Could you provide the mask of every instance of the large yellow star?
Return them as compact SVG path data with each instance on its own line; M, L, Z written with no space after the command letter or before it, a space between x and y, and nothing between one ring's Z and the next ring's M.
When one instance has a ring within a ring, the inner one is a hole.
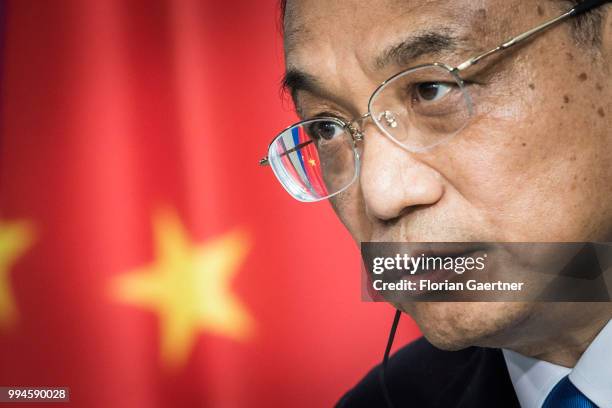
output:
M231 278L236 274L248 251L248 241L244 233L237 231L230 232L202 244L193 243L176 215L170 212L161 212L154 218L154 233L157 259L151 264L118 277L113 286L114 295L122 301L152 310L159 315L161 336L160 345L161 360L170 368L176 368L186 363L200 330L242 341L251 333L253 325L250 315L230 288Z
M9 282L9 272L14 263L30 246L34 239L33 227L27 222L22 221L14 222L4 222L0 221L0 327L6 327L15 322L17 315L17 311Z

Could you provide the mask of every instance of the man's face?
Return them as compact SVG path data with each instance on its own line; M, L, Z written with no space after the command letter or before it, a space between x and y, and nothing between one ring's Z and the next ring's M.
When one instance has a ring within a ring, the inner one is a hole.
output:
M527 43L480 64L465 77L476 109L468 126L453 139L426 152L412 153L399 147L370 124L365 131L360 179L331 202L336 212L356 241L446 242L451 241L542 242L571 241L612 241L612 93L610 77L611 19L606 20L603 32L604 42L597 57L595 48L577 46L567 23L553 28ZM287 69L302 72L318 83L316 89L297 89L294 95L300 117L337 116L348 122L367 111L367 100L378 84L399 71L422 63L443 62L452 66L558 14L557 2L506 0L395 0L355 1L297 0L288 2L285 21ZM507 346L514 341L512 328L528 324L549 309L541 305L526 303L412 303L399 306L412 315L429 340L441 347L453 349L473 344ZM452 40L432 54L426 42L411 59L380 65L380 54L405 40L442 34Z

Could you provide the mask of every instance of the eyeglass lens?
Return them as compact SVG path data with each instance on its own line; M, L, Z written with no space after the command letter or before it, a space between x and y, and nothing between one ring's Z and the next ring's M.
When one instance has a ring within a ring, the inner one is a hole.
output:
M356 176L356 156L351 135L342 122L329 119L315 119L292 127L280 134L270 146L268 154L271 166L280 182L297 200L310 202L323 199L337 193L352 183Z

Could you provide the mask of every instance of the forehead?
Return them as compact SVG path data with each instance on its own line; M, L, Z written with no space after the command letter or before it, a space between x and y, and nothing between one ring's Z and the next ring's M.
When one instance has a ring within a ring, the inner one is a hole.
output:
M367 2L354 0L288 0L284 22L285 42L285 51L288 65L303 65L305 59L311 60L330 51L337 55L348 54L366 59L375 55L400 38L416 33L442 31L466 43L470 42L476 49L481 44L486 42L487 35L494 31L501 33L511 25L509 16L516 17L516 8L511 12L513 0L371 0Z

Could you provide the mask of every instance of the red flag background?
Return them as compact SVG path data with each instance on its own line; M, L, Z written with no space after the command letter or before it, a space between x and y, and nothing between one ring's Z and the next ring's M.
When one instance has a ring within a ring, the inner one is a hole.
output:
M183 0L72 0L50 1L16 0L3 3L0 158L0 386L70 386L72 405L83 407L307 407L330 406L373 365L381 359L393 311L386 305L360 302L359 252L326 203L304 204L293 201L277 183L269 169L256 166L275 132L295 120L289 101L280 98L279 83L282 71L282 43L278 29L276 0L227 2ZM404 320L398 342L403 344L417 335L415 325Z

